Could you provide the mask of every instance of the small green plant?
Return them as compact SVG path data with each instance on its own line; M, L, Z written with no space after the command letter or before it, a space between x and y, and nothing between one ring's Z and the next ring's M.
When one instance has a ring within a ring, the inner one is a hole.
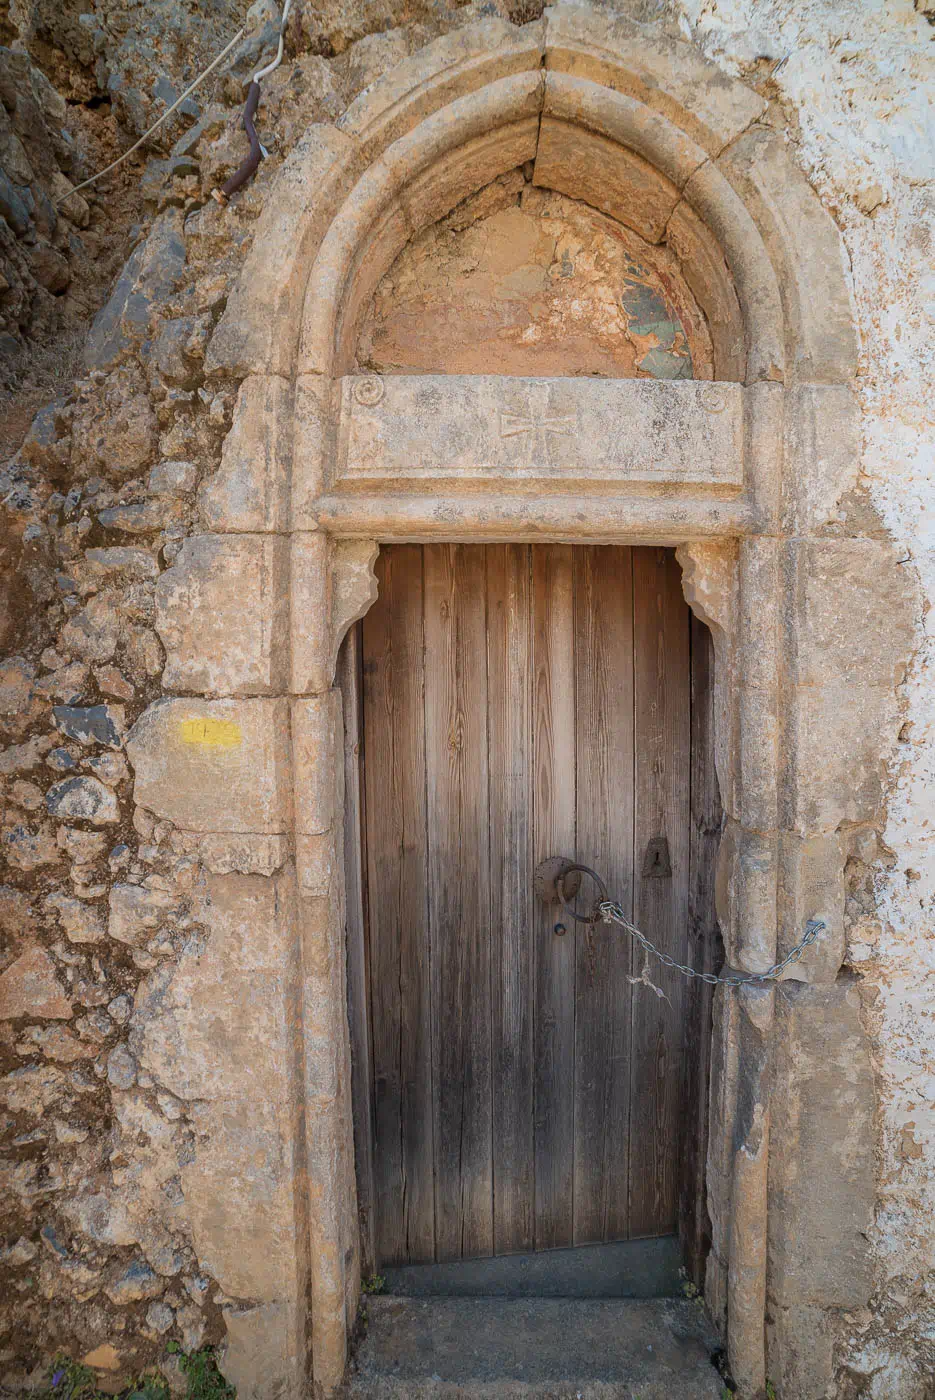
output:
M166 1347L167 1353L178 1355L179 1365L188 1382L188 1387L186 1400L235 1400L236 1391L223 1376L218 1368L213 1347L205 1347L198 1351L187 1354L183 1352L177 1343L170 1342Z
M361 1281L361 1289L364 1294L370 1294L374 1295L384 1293L386 1286L386 1281L384 1276L375 1274Z
M127 1397L127 1400L169 1400L169 1388L164 1378L157 1374L140 1376Z
M91 1369L67 1357L60 1355L54 1359L49 1372L49 1385L43 1396L43 1400L112 1400L97 1388L95 1373ZM163 1377L157 1373L143 1373L128 1387L124 1390L118 1400L169 1400L169 1388Z
M767 1378L766 1385L766 1400L777 1400L777 1394L773 1382Z
M94 1372L89 1368L63 1355L57 1355L53 1361L49 1373L49 1391L59 1400L78 1400L78 1397L87 1397L91 1400L96 1391Z

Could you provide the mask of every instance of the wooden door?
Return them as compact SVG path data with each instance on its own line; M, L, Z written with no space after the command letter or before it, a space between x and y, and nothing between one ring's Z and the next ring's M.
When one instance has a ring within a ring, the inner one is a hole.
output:
M532 877L540 859L561 854L595 867L642 930L680 962L689 958L690 810L692 761L691 624L672 551L657 548L409 545L384 547L378 561L379 598L361 625L361 839L366 1021L354 1042L370 1111L374 1255L381 1264L438 1261L672 1233L678 1225L680 1160L696 1158L679 1134L698 1131L699 1114L685 1112L685 1091L699 1096L697 1065L708 1047L686 1044L687 984L656 962L648 964L619 929L569 925L564 937L554 931L561 914L536 900ZM704 1017L691 1016L695 1037L705 1037Z

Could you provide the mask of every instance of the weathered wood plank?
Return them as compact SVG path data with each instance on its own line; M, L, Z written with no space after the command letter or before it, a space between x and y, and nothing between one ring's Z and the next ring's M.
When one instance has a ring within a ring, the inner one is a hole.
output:
M371 967L370 982L375 1121L376 1252L388 1264L434 1259L435 1236L434 1213L430 952L427 916L426 817L423 682L422 550L404 545L381 553L377 565L380 595L363 622L366 823Z
M701 971L718 971L722 960L721 943L715 909L715 875L722 811L714 761L714 648L709 630L693 615L691 619L691 751L689 916L688 963ZM685 987L685 1052L683 1056L683 1100L680 1160L679 1231L687 1273L696 1287L703 1288L706 1258L711 1242L705 1187L705 1170L708 1142L708 1105L712 1043L713 987L694 980Z
M575 779L573 550L570 546L534 546L532 553L534 628L534 864L551 856L572 855L575 849ZM536 1248L550 1248L573 1243L574 1153L574 1076L575 938L570 934L560 938L552 932L558 911L538 905L534 925L536 944L535 1054Z
M494 1098L494 1252L500 1254L530 1250L534 1243L533 1032L534 994L533 934L535 919L531 838L532 804L531 562L529 545L489 546L487 561L488 724L490 748L490 919L492 943L492 991Z
M686 959L689 861L688 836L690 715L688 652L689 640L688 613L681 593L680 573L671 550L638 548L634 552L634 700L636 740L634 778L634 922L659 946L682 963ZM651 959L646 974L662 995L640 982L631 988L632 1020L630 1190L630 1229L633 1236L667 1233L676 1227L678 1208L678 1154L684 979ZM665 836L672 875L644 876L641 869L649 840ZM642 969L643 958L636 958L636 972Z
M357 1202L361 1242L361 1270L364 1277L376 1273L373 1143L371 1038L369 1020L369 952L364 870L365 829L362 763L362 629L359 623L347 633L339 653L336 678L342 697L344 732L345 794L344 829L344 864L346 900L347 987L352 1073L352 1105L357 1185Z
M710 953L711 891L719 818L711 755L710 660L704 628L693 639L695 706L689 695L689 618L672 552L602 546L392 547L380 553L380 598L363 623L364 735L363 813L348 804L349 978L356 1097L368 1027L355 1008L368 951L374 1120L374 1258L388 1264L450 1259L669 1232L680 1217L693 1271L706 1249L702 1191L709 1006L686 997L683 980L651 963L650 977L667 999L626 979L643 967L624 935L606 931L555 936L556 911L534 901L531 876L539 859L565 853L595 866L642 927L679 958ZM661 835L667 838L672 877L642 877L646 843ZM354 783L353 668L345 651L340 678L346 694L349 793ZM362 1205L366 1194L366 1119L354 1104ZM366 853L366 888L354 894L355 827L360 822ZM689 891L694 947L688 947Z
M489 830L486 641L486 552L482 546L444 545L424 548L425 606L425 712L429 890L435 1083L436 1258L440 1260L489 1254L493 1247L489 857Z
M603 875L610 893L631 913L633 884L633 611L631 551L622 547L575 549L576 735L577 757L577 859ZM627 1238L629 1225L628 1190L630 1062L630 991L631 945L624 933L601 923L593 929L579 925L576 937L575 1173L575 1243L593 1243ZM585 877L581 894L591 901L596 887Z

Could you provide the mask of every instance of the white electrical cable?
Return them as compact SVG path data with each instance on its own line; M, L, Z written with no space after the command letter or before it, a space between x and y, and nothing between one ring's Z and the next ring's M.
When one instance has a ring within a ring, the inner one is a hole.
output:
M285 30L291 6L293 0L286 0L282 15L277 53L275 58L270 64L254 73L252 81L258 83L274 71L279 65L283 57Z
M213 62L196 79L188 88L159 118L138 141L109 165L71 190L55 205L59 209L72 194L76 193L94 183L119 165L138 149L158 127L163 124L202 82L222 61L245 34L242 27ZM280 43L278 62L282 54L282 37ZM287 3L286 14L289 7Z

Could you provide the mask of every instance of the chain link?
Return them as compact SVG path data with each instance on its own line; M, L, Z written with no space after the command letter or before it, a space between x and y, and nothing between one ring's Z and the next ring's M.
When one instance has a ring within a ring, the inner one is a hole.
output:
M597 905L597 911L604 922L618 924L648 953L653 955L666 966L690 978L698 979L710 985L739 986L749 984L759 984L779 979L788 966L799 959L804 951L815 942L820 932L827 929L827 925L823 920L811 919L807 921L803 936L782 961L775 964L765 972L756 974L722 977L711 973L701 972L687 965L679 964L669 955L660 950L637 928L627 919L619 905L607 899Z

